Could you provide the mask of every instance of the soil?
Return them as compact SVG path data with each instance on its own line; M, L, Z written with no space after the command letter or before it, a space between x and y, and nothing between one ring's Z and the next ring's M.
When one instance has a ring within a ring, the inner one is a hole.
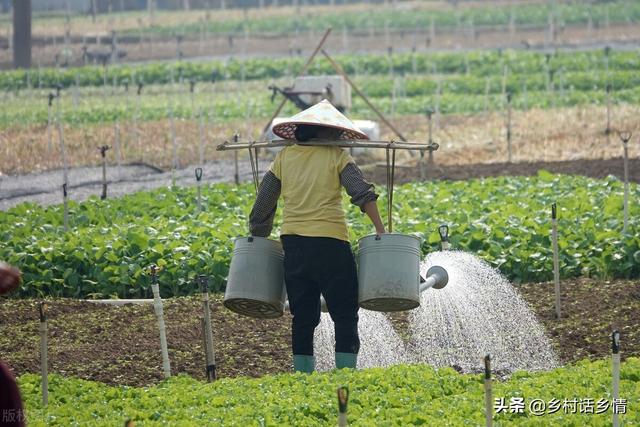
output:
M449 180L465 180L475 178L480 178L500 176L535 176L541 169L560 174L582 175L594 178L602 178L613 175L623 180L623 158L614 158L612 159L599 159L595 160L585 159L567 161L547 162L499 163L461 165L442 165L426 166L424 176L426 180L436 179ZM396 169L394 181L398 184L414 181L420 179L420 171L418 166L406 168L406 167ZM385 184L387 179L386 170L386 165L380 164L366 171L365 175L372 181L379 184ZM629 182L640 183L640 159L629 159Z
M47 301L49 336L49 360L50 372L113 384L142 386L159 382L163 377L156 318L151 304L116 307L68 299ZM613 329L619 329L622 339L622 357L640 356L640 282L636 281L604 281L583 278L561 282L562 317L555 319L553 283L535 283L514 285L533 310L545 328L562 362L570 363L586 358L602 358L610 354L610 335ZM221 295L215 295L212 305L212 319L218 377L259 376L290 371L292 363L290 353L290 318L288 314L278 319L267 321L238 316L221 305ZM202 326L202 302L196 297L164 300L164 311L172 374L184 373L205 380ZM39 342L37 300L0 300L0 359L8 363L17 375L39 371ZM406 336L406 315L396 313L392 316L394 326L402 336Z

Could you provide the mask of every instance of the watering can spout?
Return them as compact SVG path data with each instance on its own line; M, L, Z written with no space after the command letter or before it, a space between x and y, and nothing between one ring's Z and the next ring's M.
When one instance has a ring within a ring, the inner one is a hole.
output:
M421 293L431 288L438 289L444 288L447 284L449 279L447 271L443 267L439 266L432 266L427 272L426 278L421 282L419 290Z

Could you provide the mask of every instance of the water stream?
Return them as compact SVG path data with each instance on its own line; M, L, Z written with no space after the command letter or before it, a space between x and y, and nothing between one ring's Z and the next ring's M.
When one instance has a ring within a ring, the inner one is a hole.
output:
M493 370L506 373L518 370L538 370L549 369L560 365L542 326L537 321L534 314L508 281L496 270L472 254L455 251L431 253L421 264L421 273L425 274L430 266L439 265L445 268L449 275L449 284L443 290L428 290L422 293L420 307L409 312L409 341L404 343L385 314L361 309L359 326L361 345L358 361L358 368L381 367L402 363L427 363L435 367L454 366L465 372L476 372L481 370L483 365L482 358L491 353ZM327 313L323 313L315 335L315 352L317 369L323 371L334 369L334 338L333 323Z

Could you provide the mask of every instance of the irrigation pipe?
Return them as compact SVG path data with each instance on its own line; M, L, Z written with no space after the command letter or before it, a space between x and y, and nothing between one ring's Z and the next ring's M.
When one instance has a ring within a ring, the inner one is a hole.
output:
M120 144L120 131L119 120L116 119L114 126L114 144L116 152L116 157L118 173L118 178L120 181L122 173L121 169L122 163L122 150Z
M508 163L512 163L512 103L512 96L511 92L507 92L506 96L507 98L507 114L506 133L507 145L508 159Z
M68 185L68 167L64 139L64 134L62 125L58 112L58 126L59 140L63 165L63 182Z
M55 96L53 93L49 93L48 98L48 117L47 126L48 148L48 153L51 153L53 147L52 146L52 132L51 128L53 124L52 111L52 103Z
M102 189L101 200L105 200L107 197L107 189L108 183L107 185L106 170L106 153L111 147L107 145L103 145L98 148L100 152L102 160Z
M624 178L624 189L623 212L623 235L626 234L628 226L628 208L629 190L628 167L628 143L633 133L626 131L624 132L619 132L619 136L621 139L623 146L624 158L623 156Z
M560 285L559 278L559 260L558 239L557 216L557 208L556 203L552 203L552 233L553 255L553 270L554 278L555 300L555 304L556 318L560 320L561 314Z
M428 143L433 145L433 124L432 117L433 111L430 107L427 111L428 127ZM434 163L433 152L432 150L429 150L429 154L428 161L430 166L433 166ZM426 175L422 167L421 172L421 179L424 180ZM423 155L425 151L421 150L421 154Z
M493 406L491 368L491 359L489 354L487 354L484 359L485 371L484 385L485 395L485 419L487 427L491 427L493 424Z
M69 227L69 217L68 202L68 198L67 183L62 184L63 194L63 221L64 231L67 232Z
M201 195L201 182L203 171L201 167L199 167L195 169L196 184L197 192L197 206L198 212L202 212Z
M207 381L211 382L216 380L216 369L215 356L213 344L213 338L209 294L207 277L204 275L200 275L199 280L201 287L203 300L204 324L205 343L206 355L206 373Z
M165 378L169 378L171 375L166 336L166 329L164 320L162 299L160 297L158 279L157 274L159 270L156 265L151 265L150 267L152 286L152 290L154 298L154 309L158 322L163 368Z
M45 309L45 303L41 302L39 305L39 313L40 323L39 327L40 335L40 351L41 377L42 398L43 406L48 406L48 345L47 341L48 337L48 327Z
M204 148L205 140L204 119L203 111L200 107L198 113L199 121L199 126L198 130L199 138L199 145L198 150L199 160L199 164L201 167L204 163Z
M615 408L615 402L617 402L619 398L620 367L620 334L618 330L614 330L612 334L612 395L614 408L613 413L613 427L619 427L619 421L618 412Z
M173 103L170 98L169 105L170 130L172 145L172 168L171 173L172 187L175 188L176 179L175 174L176 176L177 162L177 141L175 125L173 107Z
M337 389L338 405L339 412L338 419L338 427L344 427L348 425L347 416L348 403L349 393L348 387L342 386Z

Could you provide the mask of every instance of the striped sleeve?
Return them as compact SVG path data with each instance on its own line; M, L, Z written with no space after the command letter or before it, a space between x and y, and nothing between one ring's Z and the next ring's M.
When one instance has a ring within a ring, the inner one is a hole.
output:
M362 173L355 163L348 163L344 168L340 174L341 185L344 187L351 198L351 203L360 207L360 211L364 212L364 205L368 202L377 200L379 196L374 190L374 185L366 181L363 176Z
M281 182L272 171L265 172L265 174L259 188L257 197L250 215L249 221L250 225L250 232L252 236L267 237L271 234L272 228L277 206L277 202L281 192Z

